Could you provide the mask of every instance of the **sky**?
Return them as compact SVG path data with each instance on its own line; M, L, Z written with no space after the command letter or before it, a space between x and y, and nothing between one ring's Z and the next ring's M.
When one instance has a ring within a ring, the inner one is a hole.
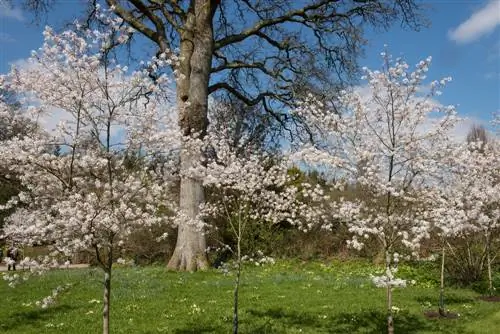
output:
M419 2L427 7L425 16L431 24L417 32L407 29L402 29L398 23L387 31L366 31L367 43L365 54L360 60L360 65L374 69L380 68L382 61L380 54L386 45L390 53L395 57L403 56L411 66L420 60L432 55L433 61L428 77L433 80L448 76L454 79L438 99L443 104L455 104L460 115L469 118L468 124L482 124L487 126L492 114L500 111L500 0L437 0ZM16 5L20 1L12 0L13 6L8 5L5 0L0 0L0 73L6 73L12 63L19 63L30 55L31 51L41 46L43 39L41 34L45 23L57 27L79 16L78 8L82 8L81 4L84 0L62 0L41 24L34 23L32 17Z

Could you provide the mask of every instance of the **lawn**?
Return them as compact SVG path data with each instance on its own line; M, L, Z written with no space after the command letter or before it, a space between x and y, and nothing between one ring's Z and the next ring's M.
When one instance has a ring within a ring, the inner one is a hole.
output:
M385 290L374 287L369 280L369 274L378 269L371 265L359 262L308 263L282 261L263 267L246 266L244 270L240 299L240 333L385 333ZM231 333L233 277L216 270L197 273L180 273L168 272L162 267L119 268L114 271L112 290L111 333ZM96 269L55 270L47 275L30 280L13 289L0 281L0 333L99 333L101 329L101 272ZM437 309L438 291L433 269L428 266L420 267L402 267L401 275L418 280L413 286L395 290L394 303L398 310L395 319L396 333L496 333L494 328L500 328L500 309L498 303L489 303L477 299L478 293L465 289L448 289L447 304L450 310L459 314L458 319L426 319L422 312ZM56 304L46 309L39 309L34 302L50 294L53 288L67 282L73 283L72 287L60 295Z

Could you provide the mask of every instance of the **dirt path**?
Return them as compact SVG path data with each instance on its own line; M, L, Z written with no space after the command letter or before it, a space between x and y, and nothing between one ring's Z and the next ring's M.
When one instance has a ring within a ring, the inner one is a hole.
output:
M89 267L89 264L70 264L68 267L68 269L72 269L85 268ZM0 272L4 272L7 271L8 267L2 264L0 266ZM19 271L22 271L23 269L23 268L19 266L18 265L16 269ZM65 268L66 267L61 267L61 269ZM27 271L27 268L26 269Z

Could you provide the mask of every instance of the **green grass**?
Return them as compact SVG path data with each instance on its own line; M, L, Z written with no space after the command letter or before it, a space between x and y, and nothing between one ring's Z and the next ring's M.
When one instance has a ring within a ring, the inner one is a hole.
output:
M373 266L358 262L322 264L318 263L280 262L272 266L260 267L245 267L240 297L240 333L385 333L385 290L372 287L367 276L374 271ZM118 268L113 273L111 320L111 333L231 333L233 277L224 275L217 271L198 273L169 273L162 267ZM28 281L13 289L0 281L0 333L97 333L101 331L101 271L90 270L60 270ZM395 291L393 304L400 309L395 318L396 333L496 333L494 328L500 328L500 312L498 304L477 300L478 294L472 290L449 289L447 293L447 307L461 316L457 319L425 319L423 311L437 309L438 290L433 277L434 271L428 268L403 267L400 272L410 278L422 278L416 285ZM67 282L74 283L73 287L60 296L56 305L43 309L34 306L34 302L49 294L54 287Z

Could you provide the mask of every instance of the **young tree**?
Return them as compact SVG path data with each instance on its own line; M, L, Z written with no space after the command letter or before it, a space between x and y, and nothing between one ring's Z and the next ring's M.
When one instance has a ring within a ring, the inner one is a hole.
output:
M135 228L165 223L166 219L159 208L169 203L169 180L156 174L146 167L152 153L179 149L179 132L176 125L176 118L167 100L170 82L166 76L160 76L153 80L150 76L151 72L140 70L130 73L127 68L114 63L109 56L109 47L122 31L119 20L108 19L110 31L87 30L67 31L57 35L48 26L44 32L45 41L43 47L32 55L27 66L15 68L1 83L25 98L20 105L35 120L40 122L39 131L9 140L0 149L1 162L4 168L18 175L25 190L8 203L18 208L3 231L8 238L30 245L45 244L52 249L51 258L69 257L83 250L93 250L96 261L104 273L103 320L103 333L109 332L112 267L120 249ZM55 113L60 120L55 128L42 131L42 121ZM156 67L166 66L172 59L161 56L150 63ZM127 152L139 152L135 164L131 166L127 157ZM61 148L59 154L54 153L56 146Z
M223 244L235 257L236 275L234 293L233 333L238 333L239 328L238 311L239 304L238 300L242 268L244 257L242 243L246 238L248 231L253 224L277 224L285 222L302 229L307 229L307 224L311 225L323 218L323 213L318 206L313 206L313 202L322 203L325 197L320 186L313 187L303 182L300 186L294 186L295 175L288 172L290 166L285 159L279 159L257 151L241 153L242 146L235 146L231 137L227 137L220 133L209 133L205 140L205 147L212 153L207 155L207 162L205 167L196 170L198 177L208 189L217 194L214 201L207 201L201 208L201 214L203 218L222 219L227 223L235 241L235 246Z
M385 257L385 275L374 278L375 284L387 288L387 324L389 334L394 332L392 304L392 287L406 284L395 276L401 252L406 249L416 255L421 241L428 236L430 224L425 215L432 192L432 176L438 172L436 162L449 144L448 133L455 123L455 110L453 106L442 106L432 98L440 93L438 89L448 82L449 78L431 82L429 93L422 92L425 76L431 61L431 57L418 63L415 70L411 72L407 63L400 59L393 60L385 51L382 55L384 62L381 72L364 69L367 86L342 93L335 108L311 101L305 103L296 112L304 117L313 133L316 145L306 147L297 155L307 163L318 165L337 174L337 180L344 180L345 184L361 187L366 195L363 199L341 200L331 205L337 217L346 221L353 238L348 243L356 249L361 249L365 238L374 237L382 247Z
M464 232L466 238L479 233L483 237L484 253L488 277L488 289L490 294L494 293L492 274L492 262L495 256L493 246L493 234L500 226L500 147L497 140L486 140L486 135L476 136L478 129L473 129L468 137L468 144L462 147L459 158L455 163L455 173L453 178L452 193L448 194L453 206L459 209L466 220ZM483 260L481 260L479 269L482 273Z
M250 106L260 105L282 126L287 126L291 116L282 105L293 105L297 97L302 97L305 92L325 93L323 87L347 80L357 71L356 61L361 52L363 43L363 28L367 26L387 28L391 23L399 19L403 25L417 29L420 25L419 7L414 0L383 1L379 0L362 1L312 0L297 2L285 0L242 0L232 1L210 0L130 0L126 1L106 0L107 5L127 24L135 30L135 34L144 37L154 45L159 54L179 50L180 62L171 67L181 74L176 78L177 102L180 126L184 135L204 136L207 126L208 94L228 94ZM206 244L203 232L189 225L180 225L178 232L177 245L168 266L173 269L192 271L207 268L208 264L205 252ZM180 207L195 220L199 205L205 201L201 183L189 178L181 178ZM181 158L181 169L189 169L200 157L183 150L184 154ZM35 10L51 4L53 0L25 0Z
M457 147L456 151L452 149L442 162L442 172L437 177L437 181L434 188L435 194L434 198L429 204L431 209L429 212L429 217L433 224L436 234L440 241L441 253L440 280L440 288L438 308L440 316L444 317L448 316L445 307L445 279L446 251L449 247L453 255L454 251L449 241L451 238L458 238L464 234L467 228L468 220L456 198L462 196L467 189L462 189L455 179L461 178L460 169L457 163L457 156L461 150Z
M437 234L441 241L441 284L439 302L439 312L441 316L447 316L444 303L444 277L446 248L450 251L457 266L463 268L463 272L469 275L473 273L475 278L482 274L485 257L488 271L488 287L491 295L494 291L491 272L492 254L492 234L498 227L499 216L498 178L499 172L498 145L493 142L486 142L487 137L484 128L474 126L468 135L466 144L461 143L444 155L441 161L442 170L435 188L436 196L432 203L431 216L437 229ZM484 236L484 249L478 255L474 252L471 241L478 233ZM462 253L457 253L457 247L453 247L450 242L451 238L458 239L460 243L458 247L466 250Z

